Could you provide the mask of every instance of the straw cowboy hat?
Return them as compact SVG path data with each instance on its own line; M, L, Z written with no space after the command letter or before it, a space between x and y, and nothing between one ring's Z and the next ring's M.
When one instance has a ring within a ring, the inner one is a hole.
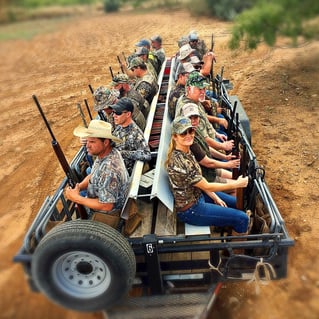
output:
M90 137L101 138L105 138L110 139L117 143L123 142L122 141L122 140L112 135L112 130L111 132L112 127L110 123L100 120L91 120L90 124L89 124L88 128L81 126L76 127L73 132L74 135L80 137L85 138Z

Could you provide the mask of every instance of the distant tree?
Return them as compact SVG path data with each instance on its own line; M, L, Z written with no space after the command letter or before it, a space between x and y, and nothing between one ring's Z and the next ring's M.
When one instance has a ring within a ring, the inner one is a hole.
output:
M319 0L258 0L256 4L250 9L244 11L235 18L232 33L232 37L229 43L230 49L235 49L240 47L243 40L245 48L255 49L261 41L272 47L275 43L277 36L286 36L291 38L295 45L299 36L302 36L308 39L318 36L318 25L309 23L314 18L319 14Z
M251 7L257 1L255 0L213 0L215 1L209 0L205 0L205 1L207 8L207 12L210 14L223 20L232 20L240 13L244 10ZM197 4L197 0L194 4L195 8Z

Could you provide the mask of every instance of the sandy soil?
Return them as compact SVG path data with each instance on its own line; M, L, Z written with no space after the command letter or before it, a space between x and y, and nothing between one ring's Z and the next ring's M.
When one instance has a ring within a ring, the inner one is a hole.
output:
M319 153L319 114L318 110L319 56L319 42L303 43L299 48L290 48L284 40L273 50L262 45L255 52L230 52L225 45L230 35L230 24L207 19L194 18L183 12L159 12L152 14L135 15L128 13L109 15L99 14L75 19L72 23L63 22L55 32L37 36L29 41L8 41L0 44L0 88L1 105L0 124L1 165L0 266L0 318L69 318L101 318L101 313L81 314L63 309L53 304L43 296L30 291L20 265L11 261L21 245L25 233L46 195L53 192L63 176L63 172L52 151L50 137L31 98L36 93L56 136L69 161L78 149L78 140L72 136L73 128L82 122L75 105L87 97L92 107L92 101L87 84L96 87L110 82L109 65L116 73L119 69L115 56L123 51L127 55L134 50L134 44L140 39L157 33L162 35L166 52L171 56L177 49L177 38L195 28L210 46L210 35L214 33L217 58L216 71L225 66L224 75L234 83L234 90L229 93L238 95L247 112L251 122L253 148L261 165L266 168L266 181L285 220L291 237L295 239L295 246L290 250L288 278L261 287L260 293L256 294L255 287L246 283L226 284L223 288L214 311L214 318L258 319L295 318L315 319L319 317L319 304L318 245L319 222L317 213L318 197Z

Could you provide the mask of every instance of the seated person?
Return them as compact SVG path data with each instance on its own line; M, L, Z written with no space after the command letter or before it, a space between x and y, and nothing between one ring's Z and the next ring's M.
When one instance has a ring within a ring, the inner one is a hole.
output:
M189 118L179 117L175 118L172 124L172 135L166 162L166 166L170 185L174 198L174 204L177 214L177 218L183 222L199 226L215 226L222 227L231 226L233 229L233 235L246 234L248 227L249 219L245 212L240 210L236 209L236 199L232 196L228 195L223 192L231 189L243 188L247 186L249 178L240 176L238 179L226 184L209 182L202 176L201 169L189 147L193 144L195 133L195 128L193 127Z
M150 105L152 102L153 98L156 94L157 93L159 88L156 79L147 71L147 67L143 60L139 57L136 57L131 60L129 67L127 68L132 71L134 76L137 78L136 82L133 87L133 89L134 89L141 94L143 98L145 98L148 102ZM144 116L147 117L147 115Z
M142 131L132 119L133 108L133 104L131 100L125 97L119 99L116 104L112 105L114 121L116 126L112 134L122 141L116 143L116 147L120 152L124 160L129 175L131 175L136 159L144 162L151 161L151 154L149 146L145 139Z
M195 134L194 141L190 148L196 159L200 165L202 170L202 175L206 178L208 182L213 182L228 183L232 181L232 172L228 169L238 168L240 164L240 159L236 159L236 155L226 155L215 150L208 145L204 137L201 132L198 128L200 115L198 107L195 103L188 103L183 106L182 111L183 115L191 120L192 126L196 129ZM230 194L236 196L236 190L226 191ZM213 158L214 156L220 159L219 161Z
M101 120L92 120L87 128L80 126L74 129L74 135L86 139L86 146L89 154L96 157L90 174L84 178L84 180L76 184L75 188L67 188L65 194L66 198L80 205L87 207L91 217L96 213L102 213L114 218L118 223L121 210L124 205L128 191L129 183L128 173L125 166L123 159L120 153L114 146L115 141L118 143L122 141L114 136L111 131L111 124ZM87 189L87 197L81 196L80 191ZM116 222L111 226L116 227Z

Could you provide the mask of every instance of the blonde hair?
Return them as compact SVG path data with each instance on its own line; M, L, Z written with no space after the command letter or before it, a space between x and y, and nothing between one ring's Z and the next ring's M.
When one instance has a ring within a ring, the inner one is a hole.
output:
M167 169L169 161L171 157L173 151L176 147L176 143L174 138L172 137L176 134L172 134L169 146L168 145L167 157L165 162L165 166Z

